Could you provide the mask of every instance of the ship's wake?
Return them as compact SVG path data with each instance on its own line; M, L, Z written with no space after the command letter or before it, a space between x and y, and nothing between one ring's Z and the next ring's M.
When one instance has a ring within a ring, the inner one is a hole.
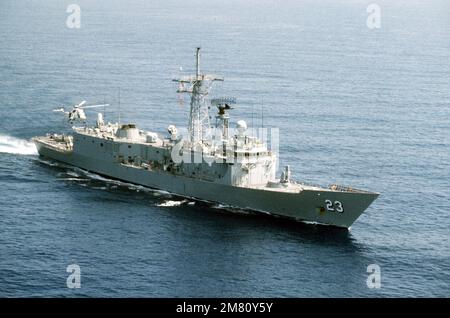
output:
M159 207L170 207L179 206L187 202L187 200L176 201L174 200L167 200L165 201L156 205Z
M36 147L34 143L30 141L13 137L6 135L0 135L0 153L18 154L23 155L37 155L37 151Z

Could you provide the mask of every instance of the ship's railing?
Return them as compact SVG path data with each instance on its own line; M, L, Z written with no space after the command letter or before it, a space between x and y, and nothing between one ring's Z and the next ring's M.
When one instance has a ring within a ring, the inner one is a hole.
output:
M332 184L328 186L328 188L334 191L349 192L367 193L371 193L368 191L363 190L348 186L340 185L336 184Z
M297 182L299 181L290 180L291 183L296 184L302 186L311 187L320 188L324 188L323 185L316 184L307 182Z
M312 187L325 189L329 189L333 191L348 192L368 193L370 193L371 192L367 191L348 186L341 185L335 184L331 184L326 187L322 185L312 183L304 182L296 182L292 180L291 179L291 183L294 183L299 185L302 186Z

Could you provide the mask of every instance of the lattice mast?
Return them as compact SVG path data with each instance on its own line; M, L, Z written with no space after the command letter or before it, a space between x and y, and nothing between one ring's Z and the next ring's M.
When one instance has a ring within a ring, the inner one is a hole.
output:
M188 126L189 140L193 145L207 141L211 139L211 129L209 112L210 102L208 95L212 87L213 81L223 81L223 78L215 75L206 75L200 73L200 47L197 47L196 52L196 75L186 76L173 80L180 83L180 88L176 91L179 93L189 93L191 97L189 121ZM189 88L185 86L189 84Z

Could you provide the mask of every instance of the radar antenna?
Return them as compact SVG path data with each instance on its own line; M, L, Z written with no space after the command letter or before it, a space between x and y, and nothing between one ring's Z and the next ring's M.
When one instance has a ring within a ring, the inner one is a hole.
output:
M227 111L233 109L230 105L236 104L236 99L232 97L222 97L220 98L215 98L211 100L211 104L218 108L218 113L216 116L216 128L221 128L221 140L228 140L229 116Z
M209 110L211 104L208 97L214 81L223 81L223 78L215 75L200 74L200 47L197 47L196 52L196 75L184 76L178 79L174 79L173 81L181 83L177 92L180 93L189 93L191 97L190 106L190 111L188 127L189 139L192 145L205 142L211 139L211 130ZM190 84L187 88L185 84Z

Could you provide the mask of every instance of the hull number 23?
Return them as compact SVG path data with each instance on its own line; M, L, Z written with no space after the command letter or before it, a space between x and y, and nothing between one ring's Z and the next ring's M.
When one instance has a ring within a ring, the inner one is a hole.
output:
M344 212L344 208L341 202L340 201L336 201L332 202L331 200L325 200L326 207L327 211L331 212L335 212L342 213Z

